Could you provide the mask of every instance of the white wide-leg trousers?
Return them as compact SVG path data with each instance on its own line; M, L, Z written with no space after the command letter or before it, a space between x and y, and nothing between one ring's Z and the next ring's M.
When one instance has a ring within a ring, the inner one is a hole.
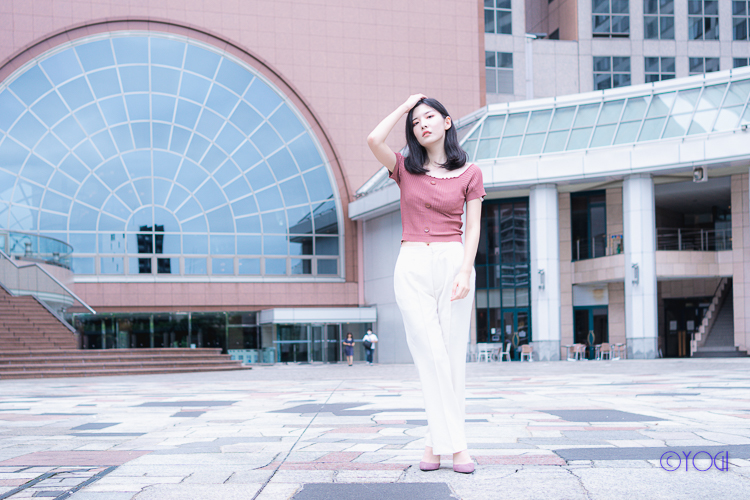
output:
M435 455L447 455L467 450L464 425L465 415L465 372L467 344L469 340L470 318L474 297L475 275L473 269L470 281L471 292L464 299L451 301L451 286L462 265L464 252L462 243L457 242L446 242L427 245L401 247L394 274L395 297L404 321L407 343L421 379L428 422L427 446L431 446Z

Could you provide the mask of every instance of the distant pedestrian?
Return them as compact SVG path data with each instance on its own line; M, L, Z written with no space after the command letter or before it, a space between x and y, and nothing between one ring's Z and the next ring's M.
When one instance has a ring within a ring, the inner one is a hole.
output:
M371 365L373 364L373 355L375 348L375 346L378 342L378 337L373 333L371 329L368 329L366 334L363 338L363 344L365 348L367 362Z
M343 342L344 350L345 355L349 366L352 366L353 362L353 357L354 343L353 334L348 332L346 338Z

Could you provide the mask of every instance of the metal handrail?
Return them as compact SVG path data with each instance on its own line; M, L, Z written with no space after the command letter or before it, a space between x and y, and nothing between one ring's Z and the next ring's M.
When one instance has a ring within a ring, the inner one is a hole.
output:
M20 285L21 279L20 274L22 270L34 271L37 275L41 275L47 284L51 284L53 289L56 287L60 289L59 293L72 299L93 314L97 312L86 303L64 284L51 274L38 263L34 262L25 263L21 265L17 264L14 259L0 249L0 262L6 261L13 266L18 274L14 277L16 282ZM44 303L41 287L38 286L33 289L24 290ZM5 282L8 278L4 271L0 276L0 281ZM6 285L6 288L11 289L15 288Z
M577 261L619 254L624 252L623 239L623 234L611 234L609 235L601 235L590 239L577 239L575 242L575 248L573 257L573 261Z
M669 228L656 228L657 246L657 250L698 251L720 251L732 249L732 228L720 229Z
M45 263L71 269L71 263L73 248L70 244L58 239L29 232L0 229L0 250L18 260Z

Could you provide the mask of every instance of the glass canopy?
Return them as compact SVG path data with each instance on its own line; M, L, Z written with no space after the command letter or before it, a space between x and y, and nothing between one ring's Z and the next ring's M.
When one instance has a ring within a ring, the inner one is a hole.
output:
M680 80L671 80L662 84L632 87L628 93L619 89L580 96L579 102L563 99L541 110L533 101L488 107L486 113L461 143L473 162L477 161L594 148L725 131L736 129L743 123L750 123L750 110L747 105L750 92L750 72L744 70L732 79L730 71L722 81L714 77L704 80L692 78L679 87Z
M164 34L116 33L78 40L41 55L0 84L0 228L34 232L63 240L73 245L75 273L107 275L193 275L340 276L341 210L332 174L313 133L288 99L251 67L209 46Z

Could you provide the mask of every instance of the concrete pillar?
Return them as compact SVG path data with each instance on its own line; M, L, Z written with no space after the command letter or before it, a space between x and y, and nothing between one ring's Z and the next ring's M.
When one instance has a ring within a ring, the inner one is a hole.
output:
M555 184L543 184L531 187L529 201L530 220L531 270L531 292L532 334L534 349L540 360L560 360L560 307L561 303L560 288L560 261L558 207L558 194Z
M651 176L646 173L627 177L623 183L623 211L625 258L625 323L628 357L638 359L652 359L657 357L657 343L658 337L657 320L657 288L655 254L655 219L654 186Z

